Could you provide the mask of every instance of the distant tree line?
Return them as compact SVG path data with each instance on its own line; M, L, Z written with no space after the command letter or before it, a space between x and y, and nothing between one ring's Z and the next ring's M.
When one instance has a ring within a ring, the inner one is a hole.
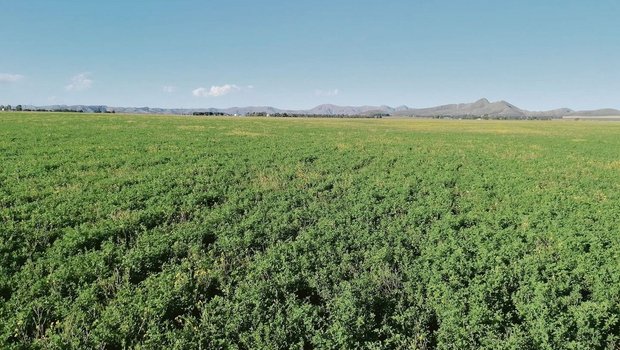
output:
M78 110L62 108L52 109L37 108L35 109L25 108L24 109L22 105L18 105L13 108L11 105L0 105L0 111L15 111L36 112L68 112L81 113L85 112L82 110Z
M14 107L10 105L0 105L0 111L13 111L36 112L52 112L75 113L82 113L86 112L82 109L56 108L51 109L41 108L25 108L24 109L22 105L18 105ZM117 113L113 110L109 111L109 110L98 109L91 112L94 113Z
M193 112L192 115L197 116L223 116L227 114L220 112L212 112L208 111L210 112Z
M475 115L453 116L446 115L438 116L419 116L411 115L410 117L426 118L435 119L445 119L456 120L460 119L469 120L522 120L551 120L555 118L551 116L502 116L480 115Z
M0 105L0 111L22 111L22 105L18 105L14 108L10 105Z
M307 114L277 113L255 112L251 112L246 114L246 116L255 117L267 117L290 118L382 118L385 116L389 116L389 114L381 113L374 114L368 115L355 115L337 114L333 115L315 114Z

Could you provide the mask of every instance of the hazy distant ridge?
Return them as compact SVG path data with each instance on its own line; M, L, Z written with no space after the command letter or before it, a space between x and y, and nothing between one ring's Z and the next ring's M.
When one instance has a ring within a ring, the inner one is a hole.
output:
M620 116L620 110L612 109L603 109L584 111L575 111L568 108L562 108L546 111L530 111L522 109L506 101L491 102L484 98L471 103L450 104L427 108L411 108L403 105L398 107L383 106L341 106L330 104L323 104L307 110L288 110L267 106L256 106L221 108L192 108L188 109L178 108L123 107L111 107L103 105L58 105L37 107L33 106L24 106L24 108L35 109L65 109L88 112L98 112L113 111L119 113L146 114L191 114L195 112L214 112L235 115L245 115L251 113L259 113L274 114L278 113L320 115L371 115L380 113L398 116L437 117L446 116L456 117L473 116L482 116L494 118L511 118L544 117L560 118L566 116Z

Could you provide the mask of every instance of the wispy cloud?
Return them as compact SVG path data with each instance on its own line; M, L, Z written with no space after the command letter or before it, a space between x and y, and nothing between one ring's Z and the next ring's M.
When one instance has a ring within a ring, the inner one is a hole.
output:
M172 93L176 91L177 89L177 87L175 86L164 86L163 85L162 90L167 93Z
M197 97L217 97L222 96L241 90L239 86L232 84L226 84L221 86L213 86L209 89L202 87L197 88L192 91L192 94Z
M0 83L9 83L16 82L23 79L24 78L23 75L17 74L0 73Z
M316 90L315 91L315 95L318 96L334 96L338 95L340 91L339 92L339 89L324 90L318 89Z
M90 73L86 72L85 73L81 73L71 78L70 82L71 83L64 88L68 91L82 91L88 89L92 86L93 82L93 81L90 77Z

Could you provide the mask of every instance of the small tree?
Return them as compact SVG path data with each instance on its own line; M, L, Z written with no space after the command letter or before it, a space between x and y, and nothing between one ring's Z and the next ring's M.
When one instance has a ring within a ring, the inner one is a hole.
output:
M11 105L7 105L6 108L7 111L11 111L12 109Z
M15 110L18 111L22 111L22 105L17 105Z

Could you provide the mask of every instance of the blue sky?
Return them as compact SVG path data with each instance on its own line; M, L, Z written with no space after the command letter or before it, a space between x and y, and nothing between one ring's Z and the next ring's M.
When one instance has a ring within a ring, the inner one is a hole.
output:
M309 108L322 103L346 105L380 105L423 107L447 103L472 101L484 97L494 100L507 100L522 108L537 110L561 107L580 109L611 107L620 109L620 0L591 1L465 0L372 1L368 0L262 1L235 0L221 1L165 0L134 1L8 0L2 2L0 26L0 103L45 105L50 104L105 104L114 106L189 107L222 107L256 105L270 105L283 108Z

